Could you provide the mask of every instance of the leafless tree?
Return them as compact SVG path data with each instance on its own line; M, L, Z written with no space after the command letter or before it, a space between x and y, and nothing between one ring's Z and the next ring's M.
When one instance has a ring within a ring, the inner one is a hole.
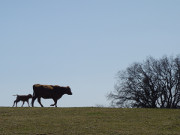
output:
M108 99L112 101L112 106L125 107L150 108L179 108L180 106L180 56L173 57L169 57L165 56L160 59L155 59L152 57L147 58L143 63L135 63L130 66L124 71L119 71L117 74L117 82L114 88L115 88L114 91L108 94Z

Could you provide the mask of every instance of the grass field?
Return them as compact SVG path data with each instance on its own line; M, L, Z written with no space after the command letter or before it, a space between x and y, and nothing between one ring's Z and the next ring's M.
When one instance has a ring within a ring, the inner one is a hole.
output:
M105 108L95 108L91 107L83 108L26 108L28 107L20 108L16 108L0 107L0 135L21 135L25 134L30 135L180 135L180 110L176 109L172 110L173 109L127 109Z

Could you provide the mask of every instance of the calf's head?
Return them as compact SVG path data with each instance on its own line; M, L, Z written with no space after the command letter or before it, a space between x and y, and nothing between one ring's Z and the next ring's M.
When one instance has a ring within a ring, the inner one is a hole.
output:
M29 96L27 97L32 98L32 95L30 94L27 95Z

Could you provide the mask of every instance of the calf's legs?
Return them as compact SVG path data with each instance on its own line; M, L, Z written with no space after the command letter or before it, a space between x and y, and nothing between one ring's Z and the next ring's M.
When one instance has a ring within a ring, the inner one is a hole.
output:
M30 107L29 103L29 99L27 102L29 107Z
M28 105L28 107L30 107L29 102L29 100L26 101ZM23 107L23 106L25 102L24 100L23 103L21 107Z
M15 105L15 103L17 108L17 103L15 99L13 106L12 107L16 106Z
M14 101L14 103L12 107L16 106L15 105L15 103L17 108L17 104L20 100L21 101L23 102L21 107L23 107L24 103L27 102L29 107L30 107L29 104L29 100L26 101L17 99Z
M15 103L17 108L17 102L18 104L19 100L15 100L13 106L11 107L14 107Z
M21 107L23 107L25 101L23 101L23 103Z

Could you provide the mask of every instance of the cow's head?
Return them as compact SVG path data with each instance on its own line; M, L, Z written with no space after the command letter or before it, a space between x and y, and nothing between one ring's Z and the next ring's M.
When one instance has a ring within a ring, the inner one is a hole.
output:
M71 90L69 86L65 87L67 88L67 93L68 95L72 95L72 94Z

